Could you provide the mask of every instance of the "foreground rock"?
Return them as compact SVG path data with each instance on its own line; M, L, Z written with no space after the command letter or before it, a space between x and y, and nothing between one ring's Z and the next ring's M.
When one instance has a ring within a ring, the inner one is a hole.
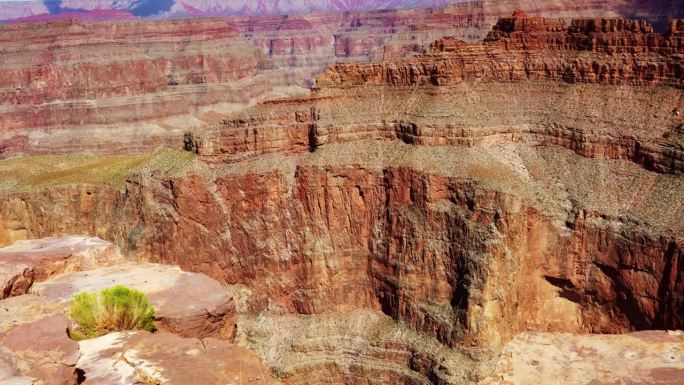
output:
M271 375L265 371L257 357L248 350L217 339L210 338L201 340L192 338L183 338L169 333L119 332L80 342L81 356L77 366L85 372L85 380L82 384L103 385L123 385L135 383L149 383L169 385L204 384L272 384Z
M117 285L121 285L138 290L146 294L151 304L156 310L155 316L159 327L183 336L202 338L210 336L219 336L230 338L234 331L234 305L232 299L219 283L202 274L184 272L177 267L157 264L129 262L115 266L78 272L66 273L36 284L33 291L46 298L66 305L75 294L82 292L93 292Z
M51 315L37 321L16 326L0 333L0 383L12 385L34 384L57 385L76 385L78 378L76 364L79 357L79 344L69 338L68 331L71 326L71 321L63 315ZM3 311L5 317L7 312Z
M493 375L482 381L479 385L511 385L515 384L540 385L552 382L559 385L572 384L592 384L592 385L629 383L651 385L679 384L684 378L684 332L656 332L651 331L620 335L578 335L528 332L519 335L506 345Z
M0 300L0 384L19 384L72 385L86 377L89 384L133 384L127 373L137 376L136 381L159 379L164 384L200 384L233 381L242 374L255 383L270 383L270 377L253 354L226 341L235 335L234 300L219 283L201 274L183 272L178 267L126 261L113 245L102 240L82 237L64 237L21 242L0 250L0 264L7 267L18 266L32 268L31 294L18 295ZM68 337L73 322L67 317L69 302L74 294L85 291L92 292L116 285L123 285L145 292L156 311L156 325L163 331L153 335L146 332L108 335L96 340L82 342L81 360L78 366L79 344ZM122 368L116 381L110 380L108 368L119 367L112 352L116 349L129 365Z
M121 262L123 259L114 245L101 239L75 236L59 238L49 238L27 241L19 241L11 246L0 249L0 290L1 288L0 299L27 293L35 281L42 280L61 272L92 269L98 266L106 266Z

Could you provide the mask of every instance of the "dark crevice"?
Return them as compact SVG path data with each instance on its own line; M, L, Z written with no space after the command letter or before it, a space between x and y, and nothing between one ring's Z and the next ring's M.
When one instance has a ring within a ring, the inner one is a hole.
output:
M575 285L568 279L549 276L543 276L547 281L554 286L559 288L560 290L558 294L560 297L566 299L575 303L580 303L582 300L582 295L575 290Z
M78 368L75 369L77 376L77 384L81 384L85 382L87 377L86 376L85 370Z
M681 300L677 303L677 295L676 291L677 283L682 270L684 270L680 261L680 256L678 248L675 242L669 242L667 249L664 256L665 264L661 281L659 285L658 297L661 301L662 307L657 315L654 323L656 327L664 329L673 328L677 320L675 315L684 313L684 305Z

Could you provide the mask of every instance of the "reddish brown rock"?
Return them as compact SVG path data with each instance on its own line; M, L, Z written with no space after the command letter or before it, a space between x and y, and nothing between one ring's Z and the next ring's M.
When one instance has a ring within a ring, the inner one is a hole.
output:
M559 80L572 83L625 84L664 84L681 87L684 81L681 69L681 55L684 51L678 31L671 30L664 34L655 33L650 25L643 21L614 19L574 20L569 26L561 19L530 18L518 12L514 17L500 20L483 43L467 45L449 38L439 40L432 45L430 53L402 61L371 64L338 64L327 69L325 73L317 78L317 86L390 85L394 86L427 85L448 85L470 80L484 81Z
M12 384L17 383L21 384L39 382L48 385L76 385L78 378L76 364L79 357L79 344L68 337L68 330L71 326L70 320L63 315L53 315L38 321L14 327L0 334L0 382Z
M5 190L0 199L2 234L15 234L23 228L28 236L81 231L112 239L139 256L208 274L224 283L240 285L246 293L242 308L249 330L237 338L255 349L288 383L361 383L369 377L396 383L472 383L478 381L489 356L524 331L616 333L647 329L682 328L684 282L681 191L684 187L679 111L684 111L676 69L675 34L654 34L644 23L615 21L567 23L563 21L517 17L502 21L488 42L473 46L446 38L436 43L433 52L391 64L335 66L323 78L332 82L310 95L265 103L235 114L191 139L198 158L190 167L171 173L145 169L127 178L122 188L90 186L91 193L106 199L96 211L72 198L84 191L77 185L50 187L38 192ZM555 70L584 56L590 62L663 59L668 70L651 79L636 70L606 81L587 73L586 82L565 79ZM463 358L454 351L473 358L462 366L440 360ZM70 275L78 287L96 287L83 277ZM66 298L73 293L61 283L58 291ZM607 42L582 49L592 40ZM384 328L383 318L399 324ZM430 82L433 67L438 81Z
M118 21L106 23L84 23L65 21L0 27L0 37L4 50L0 66L4 76L0 80L0 101L5 107L0 113L0 157L28 154L63 153L88 149L98 152L112 154L149 152L164 146L181 147L184 132L212 120L212 114L237 108L269 93L276 87L290 85L275 69L264 73L258 52L234 33L222 19L192 19L180 21ZM50 130L50 136L42 134L46 128Z
M644 332L621 335L577 335L528 332L517 336L505 346L492 375L480 382L481 385L508 384L546 384L551 377L556 384L598 384L635 383L652 385L677 384L684 378L684 334L680 332Z
M0 113L0 159L18 155L57 154L86 151L101 154L134 154L151 152L161 147L182 147L184 134L212 124L223 114L243 108L256 101L300 93L313 84L313 79L328 65L342 61L368 61L393 60L428 51L431 43L447 35L473 43L483 39L498 19L520 9L533 16L578 17L647 17L664 30L666 18L682 17L682 8L659 2L568 1L518 1L486 0L453 4L440 8L277 16L214 18L154 21L112 21L105 23L82 23L70 20L0 27L0 41L5 49L0 65L4 75L0 81L0 100L4 107ZM629 71L620 61L608 63L598 60L578 62L563 70L575 77L596 72ZM671 70L654 61L640 70L650 73ZM619 35L606 32L601 35L619 43ZM555 67L555 63L538 59L535 64Z
M184 338L167 333L128 332L130 333L114 333L94 339L84 341L80 343L82 353L77 365L86 373L84 384L110 385L136 383L149 383L154 382L172 385L225 383L232 384L246 383L261 384L274 384L271 376L254 354L243 348L232 345L220 340L210 338L201 340L190 338Z
M91 269L97 266L105 266L119 263L123 260L116 247L109 242L97 238L75 237L54 238L26 241L19 241L11 246L0 249L0 281L4 284L1 299L27 293L35 281L42 280L59 273L67 271L74 271Z

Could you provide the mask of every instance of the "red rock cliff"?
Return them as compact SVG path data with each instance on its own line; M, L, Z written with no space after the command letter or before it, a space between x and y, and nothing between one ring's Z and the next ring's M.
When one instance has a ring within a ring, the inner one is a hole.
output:
M684 51L684 41L678 26L682 21L673 21L670 30L664 34L654 33L652 27L644 21L612 19L574 20L569 26L562 20L531 18L517 12L513 17L500 20L483 43L470 45L451 38L440 39L433 44L430 53L398 62L389 62L374 64L339 64L331 67L316 80L320 87L363 84L376 85L446 85L468 80L491 81L508 81L545 79L571 82L611 84L653 84L664 83L676 86L683 86L684 78L681 56Z

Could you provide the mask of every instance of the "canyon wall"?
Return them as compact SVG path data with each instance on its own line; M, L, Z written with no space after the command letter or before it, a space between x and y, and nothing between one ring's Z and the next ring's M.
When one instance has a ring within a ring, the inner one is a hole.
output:
M183 144L193 158L173 169L152 166L137 168L118 183L78 183L79 169L46 171L27 182L0 167L5 183L0 186L0 242L58 234L84 233L115 241L128 254L201 272L245 292L240 311L246 319L238 323L238 341L253 348L286 384L311 384L324 378L340 384L372 383L369 377L402 384L466 384L483 378L498 350L518 333L528 331L618 333L648 329L684 328L684 229L681 221L684 161L681 21L672 22L669 33L657 33L645 22L625 20L566 20L531 18L518 13L497 23L484 42L471 44L447 38L435 42L428 53L390 62L333 65L318 78L315 91L297 97L267 101L216 120L212 126L185 135ZM73 172L69 183L47 183Z
M432 44L430 53L403 61L366 64L338 64L330 67L316 80L319 86L385 85L447 85L466 80L489 81L504 81L549 79L570 82L613 84L656 84L661 83L681 87L684 79L681 56L684 51L682 20L672 20L666 34L655 33L651 25L643 21L611 19L575 20L569 25L561 19L530 18L521 13L517 13L511 18L501 19L482 44L471 45L453 38L441 39Z
M224 21L203 19L152 22L79 23L72 21L0 27L3 54L0 63L3 74L0 80L2 109L0 113L0 156L5 157L22 154L61 153L90 150L104 154L120 154L150 152L162 146L176 146L181 143L184 131L206 124L219 111L225 113L262 97L280 86L285 87L290 84L287 76L277 70L262 71L260 54L232 31Z
M66 20L0 26L0 40L3 44L0 86L0 158L22 155L55 154L83 151L104 155L149 153L164 146L178 147L186 134L215 124L219 117L262 101L303 93L315 84L314 78L333 63L392 61L429 51L451 50L461 40L472 42L484 39L500 17L509 16L516 8L535 16L553 14L567 21L572 17L614 17L631 14L651 19L662 33L665 29L666 17L680 17L683 7L662 3L648 5L606 1L573 1L515 2L495 0L466 2L430 8L261 16L235 16L220 18L154 21L120 21L122 10L98 10L108 23L91 22L96 15L76 12L58 13ZM639 63L622 62L619 58L575 57L571 63L566 52L529 58L503 58L519 48L575 48L590 41L570 41L573 34L608 40L599 44L613 46L622 26L614 26L608 31L589 31L590 26L562 26L567 32L538 30L532 47L516 41L518 31L500 29L493 38L499 42L459 53L460 58L440 59L414 67L382 69L386 65L358 70L384 73L400 84L408 81L435 82L457 81L464 76L487 79L493 73L514 78L525 76L553 76L564 79L610 81L623 73L637 72L648 81L655 77L681 74L681 67L655 56ZM658 37L645 25L640 40L625 44L643 46L666 44L672 55L681 50L681 29L669 38ZM462 69L483 48L496 56L489 62ZM562 40L555 44L541 42L545 38ZM492 68L496 62L511 69ZM324 77L321 84L338 81ZM664 55L664 50L649 53ZM555 61L566 63L559 68Z

